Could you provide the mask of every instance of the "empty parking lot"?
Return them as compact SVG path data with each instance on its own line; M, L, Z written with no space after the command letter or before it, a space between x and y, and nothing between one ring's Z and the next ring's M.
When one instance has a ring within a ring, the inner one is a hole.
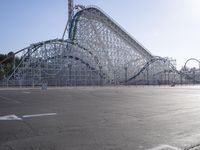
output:
M154 150L193 149L197 150L200 143L200 87L196 86L168 87L145 87L123 86L121 87L79 87L57 88L48 88L48 90L22 88L20 89L0 89L0 150L6 150L73 150Z

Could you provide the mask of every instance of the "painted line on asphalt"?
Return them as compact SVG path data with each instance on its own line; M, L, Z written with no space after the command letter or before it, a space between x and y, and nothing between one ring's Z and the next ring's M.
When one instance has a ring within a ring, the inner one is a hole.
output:
M46 113L42 114L37 114L27 115L23 115L22 118L38 117L47 116L57 115L57 113Z
M8 103L12 102L17 103L21 103L19 101L15 100L2 96L0 96L0 100L1 100Z
M7 120L23 120L17 116L13 114L11 115L1 116L0 119L0 121Z
M146 150L166 150L164 149L171 150L181 150L181 149L173 146L167 145L162 145L149 149Z
M21 118L16 115L14 114L2 116L0 116L0 121L16 120L24 120L22 118L26 118L37 117L48 116L57 115L57 113L46 113L42 114L37 114L27 115L23 115Z

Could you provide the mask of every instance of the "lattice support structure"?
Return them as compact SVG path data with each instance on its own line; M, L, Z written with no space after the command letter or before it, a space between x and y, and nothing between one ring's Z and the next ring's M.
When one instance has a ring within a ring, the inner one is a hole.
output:
M6 81L8 85L31 86L39 86L45 83L52 86L65 86L88 85L108 85L131 84L166 84L168 81L168 84L175 82L178 74L169 59L159 58L155 57L139 43L133 38L121 27L100 9L95 7L86 7L88 8L83 8L76 12L70 23L69 35L69 39L65 40L58 39L46 41L34 44L24 49L23 50L21 63L15 68L12 74L8 77Z
M106 73L110 79L112 83L116 83L117 84L121 83L125 81L125 68L127 68L127 79L136 72L148 61L153 57L146 49L129 35L118 25L109 17L99 9L92 7L90 7L77 12L73 19L72 24L70 31L70 40L78 43L82 46L90 50L94 57L98 58L98 65L102 67L102 71Z

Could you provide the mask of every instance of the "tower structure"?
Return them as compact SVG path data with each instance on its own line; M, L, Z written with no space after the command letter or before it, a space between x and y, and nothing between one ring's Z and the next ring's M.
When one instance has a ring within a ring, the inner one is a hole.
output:
M72 20L73 14L74 5L74 1L72 0L68 0L68 20L63 33L62 38L64 41L65 34L68 28L69 29L70 28ZM69 35L68 33L68 37L69 39Z
M72 0L68 0L68 22L70 27L70 23L72 19L73 13L74 1Z

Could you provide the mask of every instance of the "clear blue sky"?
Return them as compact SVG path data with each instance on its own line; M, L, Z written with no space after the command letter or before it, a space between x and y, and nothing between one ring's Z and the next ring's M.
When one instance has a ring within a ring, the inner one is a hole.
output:
M165 56L169 56L177 59L177 62L179 69L188 58L193 57L200 59L200 0L125 0L121 1L115 0L75 0L75 4L90 5L97 5L102 9L124 28L150 51L155 55ZM0 0L0 53L7 53L10 51L15 51L24 48L32 43L57 38L61 38L67 19L67 0ZM190 62L195 66L198 64Z

